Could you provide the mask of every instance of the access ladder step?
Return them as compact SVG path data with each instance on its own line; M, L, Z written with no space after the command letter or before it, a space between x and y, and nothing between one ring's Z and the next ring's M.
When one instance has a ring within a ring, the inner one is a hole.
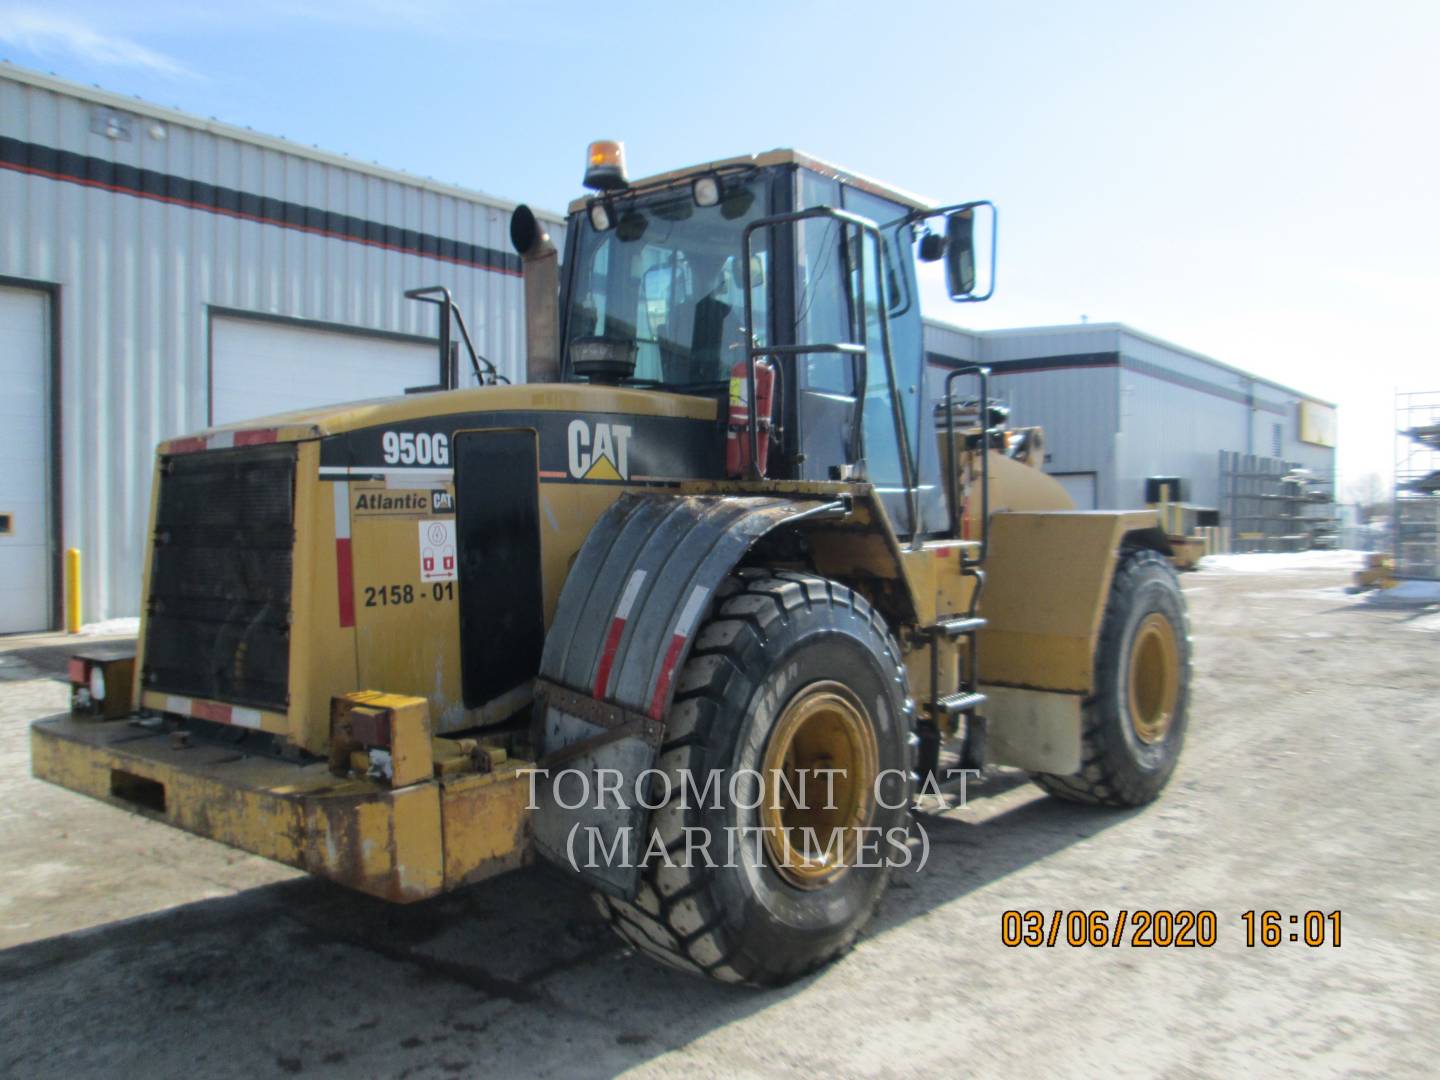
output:
M937 623L935 629L940 633L950 637L955 637L975 632L986 627L988 621L982 617L963 617Z
M937 704L940 710L946 714L951 716L971 713L987 701L987 697L984 693L963 691L940 698Z

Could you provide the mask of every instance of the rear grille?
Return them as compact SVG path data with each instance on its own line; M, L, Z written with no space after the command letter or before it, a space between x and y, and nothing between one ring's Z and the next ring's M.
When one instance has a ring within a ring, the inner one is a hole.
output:
M171 456L162 466L153 545L143 677L144 688L281 711L288 707L289 628L295 531L293 512L296 451L292 444Z

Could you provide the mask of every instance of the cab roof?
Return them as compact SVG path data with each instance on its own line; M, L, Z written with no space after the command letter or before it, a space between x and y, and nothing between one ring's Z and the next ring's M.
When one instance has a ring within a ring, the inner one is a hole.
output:
M667 186L704 173L739 167L765 167L774 165L793 164L807 168L819 174L917 210L927 210L937 205L933 201L821 160L798 150L779 148L757 154L739 156L713 161L632 180L629 187L633 190ZM569 213L582 212L595 195L575 199L569 205Z

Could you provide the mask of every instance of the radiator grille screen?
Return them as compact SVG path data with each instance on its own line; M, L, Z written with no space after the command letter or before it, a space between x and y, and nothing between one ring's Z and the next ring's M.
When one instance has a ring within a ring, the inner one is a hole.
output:
M144 688L281 711L288 707L289 624L295 535L293 515L296 450L292 444L171 456L162 466L155 527L143 674Z

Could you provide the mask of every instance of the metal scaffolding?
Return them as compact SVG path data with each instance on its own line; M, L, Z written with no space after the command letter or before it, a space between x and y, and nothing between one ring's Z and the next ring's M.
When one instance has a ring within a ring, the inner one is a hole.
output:
M1440 390L1395 393L1396 452L1393 524L1395 573L1397 577L1440 580Z

